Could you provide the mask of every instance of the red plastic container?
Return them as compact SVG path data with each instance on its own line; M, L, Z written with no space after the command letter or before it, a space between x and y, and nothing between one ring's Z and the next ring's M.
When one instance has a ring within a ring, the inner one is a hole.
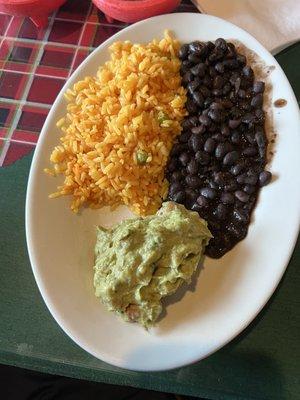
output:
M105 14L108 21L111 22L115 19L120 21L127 22L134 22L154 16L170 12L172 11L180 4L181 0L92 0L95 5Z
M0 11L7 14L31 18L31 19L37 27L45 27L48 23L48 15L53 11L61 6L67 0L0 0Z

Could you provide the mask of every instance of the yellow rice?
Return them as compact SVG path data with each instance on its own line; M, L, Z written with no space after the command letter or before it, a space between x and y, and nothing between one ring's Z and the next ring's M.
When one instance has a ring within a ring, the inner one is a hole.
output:
M65 195L72 195L71 209L76 212L84 205L94 208L105 206L115 207L120 204L128 205L133 212L140 215L153 214L160 206L167 193L168 184L164 176L164 171L171 148L175 138L181 131L181 122L185 112L186 93L182 86L179 72L180 62L177 56L180 44L166 31L162 40L155 40L145 45L122 42L115 42L110 49L110 60L100 67L96 77L88 77L76 83L64 94L67 101L67 114L56 123L62 131L61 144L53 149L50 160L54 165L53 170L45 169L47 173L64 175L64 183L50 197ZM143 164L139 163L138 155L142 152L145 159ZM159 118L161 112L164 117L163 122Z

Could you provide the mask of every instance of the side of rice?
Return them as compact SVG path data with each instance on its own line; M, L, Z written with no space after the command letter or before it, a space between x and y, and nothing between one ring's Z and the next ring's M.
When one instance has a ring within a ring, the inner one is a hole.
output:
M156 213L167 193L168 184L164 176L164 169L175 138L181 131L180 123L186 113L185 109L186 95L181 83L180 72L180 62L178 58L179 42L165 32L163 40L156 40L144 45L127 42L115 42L110 49L111 59L100 67L96 77L87 77L77 83L65 93L67 103L67 115L56 124L62 129L61 143L53 151L49 160L54 164L53 170L46 169L46 172L64 175L64 183L49 197L56 197L62 195L72 195L71 209L76 212L84 205L94 208L105 206L115 207L120 204L128 205L138 216Z

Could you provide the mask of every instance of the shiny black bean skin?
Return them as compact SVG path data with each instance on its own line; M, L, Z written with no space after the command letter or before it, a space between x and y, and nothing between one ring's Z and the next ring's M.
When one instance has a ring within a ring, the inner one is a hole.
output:
M203 107L204 103L204 98L202 94L200 93L202 92L194 92L192 96L193 100L197 105L199 107Z
M190 71L187 71L183 76L182 80L182 84L185 86L186 85L193 80L194 76Z
M250 185L246 185L243 187L243 191L248 194L250 195L254 193L256 189L255 186Z
M182 124L183 129L186 130L187 130L198 125L198 119L195 115L194 117L189 117L185 118Z
M245 99L246 97L246 91L242 89L239 89L238 93L237 93L239 98L241 99Z
M244 203L246 203L249 199L249 195L243 191L236 191L235 193L235 197L240 201Z
M264 186L270 183L270 182L272 178L272 174L268 171L264 171L260 173L259 178L259 183L260 187Z
M204 46L204 44L198 41L194 41L188 45L188 52L192 53L193 54L197 54L195 55L200 56Z
M230 170L233 175L236 176L240 174L244 169L245 167L244 165L239 163L239 164L234 165L231 169L232 170Z
M218 38L217 40L216 38L215 45L216 47L222 49L224 51L228 50L227 49L227 45L226 41L222 38Z
M223 160L223 164L228 166L234 164L239 158L239 153L236 151L232 151L228 153L227 153L224 158Z
M253 77L254 74L252 68L249 66L245 66L242 71L245 77L250 78L248 77Z
M197 64L201 62L201 58L198 55L194 54L189 54L188 56L188 60L194 64Z
M238 184L245 184L245 180L247 176L245 173L243 174L241 174L236 177L236 180Z
M228 124L231 129L236 129L241 123L241 119L232 119L228 121Z
M190 175L186 176L185 180L187 185L192 188L198 188L201 184L201 179L197 176L193 176Z
M203 125L198 125L198 126L191 128L191 132L194 134L198 134L197 135L204 133L206 131L206 127ZM197 120L198 122L198 119Z
M225 173L220 171L215 173L214 172L213 178L215 183L219 186L223 186L225 185L228 178L228 173Z
M201 208L205 208L209 206L209 202L207 198L201 195L197 198L197 202L198 204Z
M205 115L202 114L199 118L199 122L206 126L209 126L211 123L211 121L209 117Z
M203 151L197 151L195 155L195 160L201 165L205 165L209 164L210 160L210 155Z
M200 85L200 81L197 79L194 80L188 83L187 88L188 92L191 94L193 94L197 89Z
M225 136L229 136L230 134L230 130L227 125L223 124L221 127L221 134Z
M192 136L190 138L188 143L189 147L190 148L195 152L196 152L202 148L203 143L203 139L201 135L197 134L192 134Z
M227 142L223 143L221 143L216 147L215 154L216 158L223 158L227 152L228 153L230 150L231 152L232 146Z
M172 196L171 195L171 199L175 202L179 203L183 203L185 200L185 193L184 191L180 191L176 193Z
M243 123L249 124L255 121L255 114L251 113L246 113L248 114L243 115L242 120Z
M224 66L222 62L218 62L215 66L215 69L218 73L223 74L225 70Z
M186 132L180 133L182 134L178 137L178 141L181 143L186 143L189 139L191 135L192 134L188 131Z
M199 166L197 162L193 159L188 163L187 168L188 173L192 175L197 174L198 170L199 170Z
M215 122L219 122L223 119L222 112L220 110L214 109L210 109L208 113L208 117Z
M182 179L182 175L180 171L176 171L172 173L171 177L171 181L174 182L180 181Z
M181 183L179 182L175 182L171 184L169 188L169 194L172 195L173 195L179 191L181 191L183 188Z
M204 151L208 153L211 153L215 150L216 144L215 140L211 138L209 138L205 141L204 146Z
M254 108L258 108L262 106L263 102L263 95L260 93L256 95L252 98L251 102L251 106Z
M168 164L168 171L171 172L176 171L177 167L177 160L175 159L171 159Z
M197 198L198 196L197 192L193 189L189 187L185 189L185 194L186 198L188 201L193 203Z
M238 209L233 211L233 216L239 223L246 224L249 222L249 215L243 211Z
M256 184L258 180L258 178L257 174L249 174L244 177L243 182L244 183L248 185L256 185Z
M215 211L215 214L218 219L222 220L226 219L226 217L228 213L228 207L222 203L218 205Z
M187 44L183 44L180 49L178 55L180 60L185 60L187 58L189 51L189 45Z
M200 77L204 77L206 69L206 65L204 63L200 63L196 65L192 68L191 69L192 74L195 76Z
M206 198L211 200L215 199L215 198L217 194L216 190L213 189L209 187L205 187L200 190L200 194Z
M189 154L185 152L183 153L179 156L179 159L182 165L185 166L187 165L190 160L190 156L188 155Z
M197 202L195 203L191 206L191 210L199 213L200 212L202 211L202 208Z
M265 83L261 81L256 81L255 83L254 81L253 88L253 92L257 94L259 93L263 93L265 89Z
M198 110L197 106L194 102L189 99L188 99L186 103L186 107L187 111L191 114L196 114Z
M221 75L217 75L217 77L216 75L213 81L213 87L216 89L221 89L224 85L224 80Z
M264 134L263 131L257 131L255 135L255 139L257 143L258 147L265 147L266 143L266 139Z
M232 133L231 138L231 142L235 144L239 144L241 140L241 137L239 132L237 131L236 131Z
M223 204L227 204L228 205L234 204L234 196L230 193L222 193L220 199Z
M236 190L237 190L238 186L236 182L232 182L224 186L224 190L227 192L232 192Z

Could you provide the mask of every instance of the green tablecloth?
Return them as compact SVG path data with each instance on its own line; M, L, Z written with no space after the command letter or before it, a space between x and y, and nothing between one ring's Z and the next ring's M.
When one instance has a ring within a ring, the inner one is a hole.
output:
M299 364L300 357L299 342L299 278L297 267L300 261L300 244L299 239L284 278L269 303L250 326L240 335L228 345L213 355L192 366L161 373L140 373L127 371L112 367L94 358L82 350L67 337L50 315L39 293L32 274L26 248L24 225L24 216L25 196L28 174L32 156L27 156L13 165L0 170L0 210L1 214L0 229L0 362L46 372L109 383L113 383L199 396L216 400L227 399L300 399ZM298 44L281 53L277 58L286 72L299 100L300 96L300 45Z

